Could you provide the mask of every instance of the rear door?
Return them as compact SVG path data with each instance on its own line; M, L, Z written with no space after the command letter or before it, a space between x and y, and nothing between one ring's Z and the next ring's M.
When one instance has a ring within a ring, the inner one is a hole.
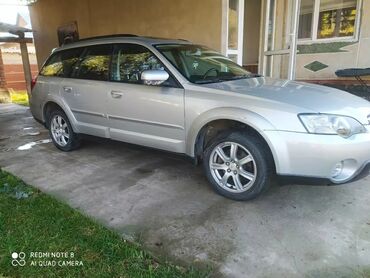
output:
M106 116L106 102L110 63L113 46L108 44L90 46L85 48L78 62L73 65L72 71L70 77L63 80L61 86L61 93L71 110L77 122L80 132L83 133L103 137L108 137L108 122Z
M111 78L111 82L107 100L107 111L109 120L110 134L111 138L128 142L176 152L184 152L185 131L184 126L184 90L167 69L171 77L166 82L158 86L150 85L144 85L141 79L142 72L146 70L166 70L163 64L149 49L139 44L116 44L112 61Z

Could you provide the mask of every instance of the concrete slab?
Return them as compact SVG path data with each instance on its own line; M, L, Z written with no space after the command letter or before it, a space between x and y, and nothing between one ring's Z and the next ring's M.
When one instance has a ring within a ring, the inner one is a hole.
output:
M200 167L195 167L182 157L112 141L86 141L80 150L69 153L59 152L48 140L48 132L33 120L28 109L19 105L0 105L0 167L16 175L45 192L57 197L101 222L108 227L116 230L124 237L137 240L156 254L164 256L176 262L210 264L214 266L218 275L229 277L370 277L370 188L369 177L351 184L336 186L309 186L295 185L275 186L261 198L251 202L235 202L216 195L207 183ZM25 148L30 142L38 142Z

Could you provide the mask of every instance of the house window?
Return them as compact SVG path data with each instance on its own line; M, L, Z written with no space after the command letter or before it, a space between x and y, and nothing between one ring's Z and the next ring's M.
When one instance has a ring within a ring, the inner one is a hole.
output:
M242 64L243 40L244 6L244 0L228 0L227 21L227 33L226 56L239 64Z
M347 38L354 38L356 34L356 23L358 14L359 0L302 0L300 14L300 23L298 33L299 40L317 40L324 39Z
M314 0L302 0L301 3L299 27L298 33L298 37L301 39L307 39L312 37L312 27L314 7Z

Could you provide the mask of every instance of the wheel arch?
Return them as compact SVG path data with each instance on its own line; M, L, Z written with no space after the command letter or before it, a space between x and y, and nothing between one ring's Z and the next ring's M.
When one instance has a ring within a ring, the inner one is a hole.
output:
M74 132L78 133L78 129L76 124L76 120L72 112L63 102L58 100L59 99L48 99L44 104L42 109L42 113L43 121L46 127L48 127L48 118L50 114L53 110L58 109L62 110L65 113L69 120L71 124L72 128Z
M235 108L224 108L222 109L215 109L197 117L189 131L187 149L187 153L197 161L202 158L202 154L210 139L219 133L228 130L242 130L256 136L261 139L269 151L276 167L276 154L272 145L264 130L275 130L275 127L267 120L258 114L247 110Z

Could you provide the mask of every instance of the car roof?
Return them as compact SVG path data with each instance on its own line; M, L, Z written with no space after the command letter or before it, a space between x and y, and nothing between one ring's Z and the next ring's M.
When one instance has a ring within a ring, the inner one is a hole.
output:
M138 36L127 34L123 35L114 35L86 38L70 43L54 49L53 52L55 52L73 48L90 46L91 45L103 44L114 43L136 43L149 45L164 44L192 44L191 42L181 39L171 39L151 37Z

